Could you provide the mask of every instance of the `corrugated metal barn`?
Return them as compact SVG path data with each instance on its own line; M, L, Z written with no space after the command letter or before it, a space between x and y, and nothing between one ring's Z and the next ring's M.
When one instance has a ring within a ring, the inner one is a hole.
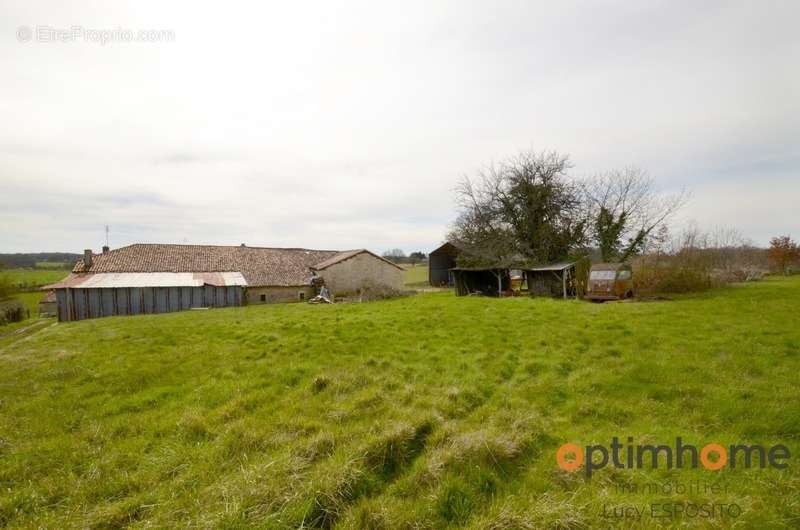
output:
M67 321L118 315L149 314L171 312L196 308L238 306L243 304L246 282L239 272L220 273L100 273L81 277L74 275L55 287L59 321Z

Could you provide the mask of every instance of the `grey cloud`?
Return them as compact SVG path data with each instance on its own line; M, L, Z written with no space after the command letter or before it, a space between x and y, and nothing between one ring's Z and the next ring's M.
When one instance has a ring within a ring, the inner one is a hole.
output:
M2 5L0 52L7 78L0 88L0 120L11 126L0 129L0 223L0 251L73 250L102 242L103 225L110 224L115 246L142 240L313 246L430 249L439 244L455 214L451 191L459 177L528 147L571 153L577 177L631 163L648 169L664 190L691 187L695 197L682 216L709 225L731 224L762 245L772 233L800 233L794 203L800 194L798 147L800 135L800 74L795 66L800 40L794 26L800 10L794 3L711 2L565 2L412 2L390 5L349 2L308 7L284 2L238 8L162 6L101 5L66 9L57 2ZM33 24L173 28L176 42L150 46L17 42L13 37L16 26Z

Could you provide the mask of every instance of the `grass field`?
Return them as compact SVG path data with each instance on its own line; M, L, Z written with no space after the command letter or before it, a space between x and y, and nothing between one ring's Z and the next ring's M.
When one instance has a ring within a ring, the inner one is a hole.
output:
M11 269L0 271L0 276L8 277L13 285L22 290L34 290L39 287L56 282L66 277L71 272L67 270L36 269Z
M173 527L270 528L557 528L682 526L796 529L800 523L800 378L800 277L778 278L665 302L596 304L555 300L458 298L446 292L373 303L314 306L293 304L103 319L50 325L30 336L0 338L0 526L65 528ZM637 442L672 444L676 436L699 447L711 442L786 444L792 453L788 469L600 469L590 479L581 471L569 474L555 466L555 450L565 442L609 444L612 436L633 436ZM735 503L742 511L737 518L610 520L603 517L606 506L631 507L650 502ZM723 486L723 492L633 493L620 486L655 486L696 480Z
M39 287L56 282L69 275L70 271L41 268L42 269L12 269L0 271L0 277L7 277L15 288L21 290L12 297L22 301L28 310L31 318L38 318L38 304L45 293L38 290ZM0 326L0 334L8 331L26 325L21 323L17 323L13 325Z
M421 264L417 265L404 265L405 271L405 286L410 288L419 287L424 287L428 286L428 268L427 264Z
M13 296L23 302L28 310L32 319L38 317L38 304L45 293L41 291L36 291L32 292L28 292L18 293Z

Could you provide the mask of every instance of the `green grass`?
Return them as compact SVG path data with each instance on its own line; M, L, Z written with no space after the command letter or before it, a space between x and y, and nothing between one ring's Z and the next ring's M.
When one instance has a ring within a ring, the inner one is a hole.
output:
M27 269L10 269L0 271L0 276L4 276L9 278L11 282L16 288L24 290L33 290L45 285L57 282L69 275L70 271L68 270Z
M293 304L103 319L52 325L28 336L0 338L0 526L25 527L417 528L580 528L612 526L601 515L602 506L674 501L737 503L744 511L738 519L674 520L671 524L703 527L796 528L800 520L800 326L800 277L776 278L668 302L599 304L555 300L458 298L446 292L375 303L313 306ZM689 443L784 443L792 450L789 470L601 469L589 480L582 472L568 474L555 466L555 450L565 442L610 444L610 437L631 435L640 443L672 443L677 435ZM729 488L723 493L633 494L618 490L620 484L662 484L668 481L715 481ZM670 525L647 518L623 527Z
M404 283L406 287L414 288L415 287L423 287L428 286L428 264L419 264L417 265L404 265L405 273Z
M38 318L38 304L45 293L42 291L30 292L16 293L13 297L23 302L28 310L31 318Z

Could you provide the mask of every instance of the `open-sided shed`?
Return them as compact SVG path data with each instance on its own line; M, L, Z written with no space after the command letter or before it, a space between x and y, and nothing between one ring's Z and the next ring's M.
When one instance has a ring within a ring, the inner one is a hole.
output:
M457 296L464 296L478 294L489 296L499 296L510 289L510 278L509 269L500 267L458 267L451 269L453 275L455 291Z
M525 275L530 296L573 297L581 297L585 292L590 264L589 259L584 258L576 260L566 261L543 265L532 266L525 268Z
M525 264L518 261L508 264L498 264L482 267L455 267L450 270L453 275L456 295L461 296L480 294L488 296L501 296L512 293L512 276L514 271L521 272L530 296L567 297L579 297L584 295L590 262L586 258L576 260L540 265Z

